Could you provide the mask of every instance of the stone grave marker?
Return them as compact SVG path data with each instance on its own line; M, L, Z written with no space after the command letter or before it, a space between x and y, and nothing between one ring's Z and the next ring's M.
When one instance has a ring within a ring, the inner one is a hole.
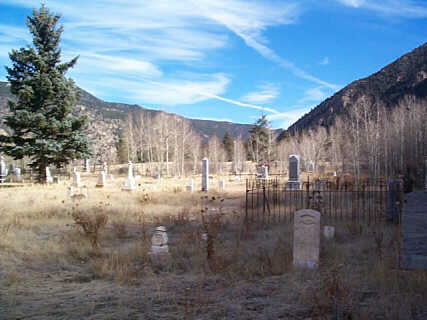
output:
M80 173L76 171L74 171L73 176L73 186L79 188L80 188L84 185L82 185L81 180Z
M202 158L202 191L207 192L209 191L209 162L208 158L204 158L203 160Z
M124 184L123 189L127 191L132 191L136 189L135 178L134 180L133 171L133 165L131 161L129 161L128 168L128 175Z
M323 230L323 234L325 239L330 240L334 238L335 232L335 227L331 226L324 226Z
M389 180L389 188L387 198L386 207L386 211L385 215L388 220L397 223L400 221L400 217L401 209L403 205L403 180L401 179Z
M301 188L300 175L300 163L299 156L297 155L290 155L289 158L289 179L287 184L286 187L288 190L300 190Z
M268 179L268 166L263 165L259 167L258 168L258 178L264 179Z
M219 180L218 183L218 190L220 191L224 191L225 189L225 180Z
M14 172L15 176L15 177L16 182L22 183L23 181L23 179L21 173L21 168L15 168Z
M194 179L189 179L188 184L186 187L186 191L189 192L193 192L194 190Z
M84 164L84 168L85 172L90 172L90 163L89 159L85 159Z
M108 167L107 162L103 162L102 166L102 170L107 174L108 174Z
M294 218L294 226L293 249L293 264L298 267L304 267L313 269L318 267L319 262L320 240L320 212L309 209L295 211Z
M103 188L106 183L106 173L103 169L102 171L99 172L101 173L99 173L97 182L96 187L99 188Z
M4 158L2 155L0 158L0 183L4 183L6 179L8 172L8 170L5 163Z
M424 163L425 179L424 191L427 192L427 157L425 157Z
M52 183L53 181L53 180L50 169L49 167L46 167L46 182L48 183Z
M168 243L168 236L166 232L166 228L164 226L160 226L155 229L151 241L152 245L151 248L151 252L154 254L168 253L169 252Z

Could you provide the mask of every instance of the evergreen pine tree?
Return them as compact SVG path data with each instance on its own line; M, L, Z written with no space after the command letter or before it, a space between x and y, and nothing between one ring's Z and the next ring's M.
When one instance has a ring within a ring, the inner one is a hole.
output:
M88 140L83 132L87 121L85 117L72 117L72 107L76 102L78 98L72 79L66 79L65 72L76 64L78 56L65 64L60 62L61 51L59 47L63 26L56 26L61 16L52 14L43 4L39 10L33 9L33 17L28 16L26 23L33 37L33 46L29 45L18 50L12 50L9 56L12 62L12 67L6 67L11 92L17 100L8 102L10 113L4 117L4 123L13 131L10 136L0 135L0 151L16 159L21 159L25 156L29 157L31 161L30 166L37 170L39 183L46 180L46 167L52 164L61 167L73 159L81 159L90 156L90 148Z
M249 153L250 159L258 163L266 161L270 161L269 156L269 146L270 132L269 123L266 117L263 113L262 115L255 123L249 132L249 136L247 144L248 149Z

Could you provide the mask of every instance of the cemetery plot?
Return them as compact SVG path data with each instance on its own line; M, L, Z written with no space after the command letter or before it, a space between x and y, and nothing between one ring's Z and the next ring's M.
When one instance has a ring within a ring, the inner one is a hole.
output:
M357 186L349 185L342 185L339 189L331 183L304 182L302 190L289 189L289 182L283 181L279 179L261 180L246 180L246 187L245 214L247 220L254 221L260 221L267 223L285 222L289 223L293 223L293 213L298 210L306 208L311 208L319 211L325 223L329 222L349 220L370 224L379 222L383 217L385 211L387 196L387 186L383 184L371 185L361 185Z

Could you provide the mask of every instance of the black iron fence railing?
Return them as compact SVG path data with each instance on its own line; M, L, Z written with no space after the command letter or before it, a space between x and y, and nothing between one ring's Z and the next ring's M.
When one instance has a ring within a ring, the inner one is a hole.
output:
M387 186L385 183L369 184L345 184L338 186L332 182L324 180L307 181L301 184L301 190L289 190L287 187L287 181L278 179L252 179L246 181L246 194L245 217L248 222L254 221L266 223L292 223L294 212L301 209L308 208L316 210L320 212L322 216L322 220L326 223L337 221L351 220L356 222L369 224L378 222L383 216L385 211L387 196Z

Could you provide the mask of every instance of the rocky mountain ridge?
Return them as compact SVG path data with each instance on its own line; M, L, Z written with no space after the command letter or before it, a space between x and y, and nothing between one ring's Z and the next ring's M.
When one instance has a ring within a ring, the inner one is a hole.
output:
M386 108L391 109L410 98L427 105L427 43L424 44L404 55L375 73L365 78L353 82L348 85L310 111L289 127L288 132L292 134L319 126L329 127L333 124L336 116L348 113L351 108L356 108L362 104L367 104L372 111L377 107L382 106Z
M126 118L128 114L142 112L148 114L152 117L163 111L147 109L140 106L120 103L106 102L94 96L81 88L77 88L80 94L80 98L73 110L74 115L85 115L89 118L88 135L90 140L99 145L100 149L105 150L116 147L119 138L122 122ZM232 137L240 137L247 139L249 130L253 127L249 124L241 124L222 121L191 119L179 116L189 121L194 131L200 135L206 141L211 137L215 135L221 140L227 130ZM10 92L8 82L0 82L0 118L8 112L7 101L14 98ZM7 128L3 127L0 122L0 130L7 133Z

